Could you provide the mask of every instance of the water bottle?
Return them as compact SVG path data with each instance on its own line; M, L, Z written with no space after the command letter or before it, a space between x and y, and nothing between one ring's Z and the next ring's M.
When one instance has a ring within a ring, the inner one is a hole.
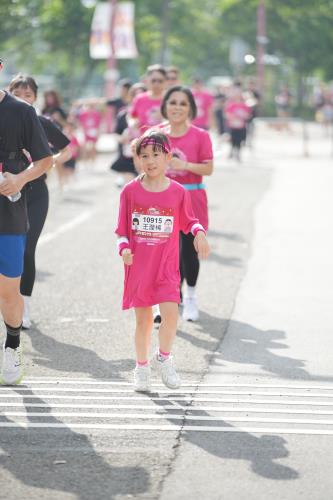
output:
M12 195L7 196L7 197L11 202L15 202L19 200L21 197L21 193L20 191ZM1 162L0 165L0 183L4 181L5 179L3 175L3 167Z

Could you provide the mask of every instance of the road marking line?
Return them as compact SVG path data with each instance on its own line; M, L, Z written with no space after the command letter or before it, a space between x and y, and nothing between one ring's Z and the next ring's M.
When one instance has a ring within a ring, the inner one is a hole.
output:
M81 400L99 400L103 401L108 400L128 400L126 401L136 400L169 401L188 401L193 403L200 402L234 403L239 404L247 403L248 404L273 404L290 406L291 405L320 406L333 406L333 402L326 402L320 401L316 402L306 401L289 401L263 400L241 399L208 398L201 398L195 397L195 398L187 396L181 397L177 395L170 394L169 397L153 397L149 395L140 397L130 396L91 396L93 395L82 396L68 395L70 396L39 394L41 395L7 394L0 394L0 398L4 398L11 399L15 398L34 399L58 399Z
M41 236L38 242L38 247L42 246L47 243L48 243L62 234L70 230L86 221L92 217L96 213L97 209L93 209L85 212L76 217L71 221L61 225L59 228L52 232L47 233Z
M299 389L308 390L333 390L333 384L331 387L323 386L303 386L299 385L295 386L283 385L247 384L225 384L215 383L208 384L194 381L192 382L187 382L182 384L182 387L190 387L194 386L207 387L224 387L239 388L243 387L248 388L288 389L293 390ZM48 379L30 378L22 380L22 384L42 384L46 383L53 384L78 384L101 385L132 385L132 382L122 381L107 381L103 380L99 381L87 379ZM163 383L153 383L154 386L163 386Z
M240 391L206 390L200 390L199 386L197 390L184 390L180 389L172 391L167 389L159 389L158 393L187 394L192 394L201 395L220 394L226 396L230 395L233 396L259 396L294 397L317 398L323 397L326 398L333 398L333 394L315 393L311 393L307 394L301 393L271 392ZM113 393L120 394L133 393L133 389L117 389L109 388L111 389L97 388L79 388L57 387L58 388L36 387L33 388L18 386L16 390L24 392L33 390L34 391L46 391L51 390L59 392L75 392L98 393ZM13 387L1 387L0 392L12 391Z
M86 322L99 323L105 323L110 322L110 319L98 318L86 318Z
M329 426L333 425L333 420L321 420L299 419L264 418L240 417L226 417L206 415L191 415L166 413L162 414L156 413L152 414L136 413L126 413L78 412L18 412L11 411L7 412L4 412L0 417L23 417L54 418L73 417L78 418L111 419L144 419L148 420L153 419L168 419L166 420L179 419L201 421L245 422L258 423L266 423L312 425L318 425Z
M295 409L250 408L248 407L242 408L210 406L196 406L196 407L189 405L164 405L160 406L154 405L141 405L133 404L129 405L117 404L62 404L56 403L52 404L42 403L44 404L32 403L8 403L0 403L0 407L31 408L45 408L49 409L56 408L83 409L124 409L147 410L154 410L158 411L167 410L185 410L190 412L205 411L215 411L221 413L253 413L260 414L264 413L277 414L291 414L326 415L333 415L333 411L310 410L302 409L301 410Z
M247 427L238 428L232 427L201 426L173 425L143 425L94 424L70 423L66 424L62 423L30 423L0 422L0 427L7 428L29 429L33 428L56 429L69 429L112 430L136 430L141 431L145 430L150 431L182 431L191 432L189 431L204 432L247 433L252 434L270 434L277 435L286 434L309 435L333 435L333 430L303 429L287 429Z

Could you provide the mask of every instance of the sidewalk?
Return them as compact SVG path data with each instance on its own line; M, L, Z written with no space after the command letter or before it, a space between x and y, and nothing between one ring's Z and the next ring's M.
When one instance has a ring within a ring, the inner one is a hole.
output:
M271 187L257 207L255 215L255 233L248 268L240 289L226 334L201 385L215 392L215 403L203 399L199 391L191 407L209 406L215 410L200 412L201 417L209 414L217 419L206 422L207 432L184 431L173 468L164 484L161 500L193 499L190 490L198 498L210 500L236 500L297 499L325 500L333 487L332 473L333 397L332 343L333 319L332 313L333 251L332 217L333 211L333 160L330 156L330 145L318 127L311 125L310 158L302 158L302 144L295 125L293 133L278 133L260 125L253 161L246 154L244 169L249 162L253 167L273 169Z

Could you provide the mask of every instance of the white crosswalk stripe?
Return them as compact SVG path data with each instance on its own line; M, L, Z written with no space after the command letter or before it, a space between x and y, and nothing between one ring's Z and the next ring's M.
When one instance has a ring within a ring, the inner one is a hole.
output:
M171 391L155 380L150 394L134 393L129 381L115 381L80 379L33 378L24 380L20 386L12 387L4 386L0 387L0 428L33 429L79 429L161 431L208 432L223 432L273 434L333 435L333 384L309 385L300 383L292 385L266 384L211 384L188 381L178 391Z

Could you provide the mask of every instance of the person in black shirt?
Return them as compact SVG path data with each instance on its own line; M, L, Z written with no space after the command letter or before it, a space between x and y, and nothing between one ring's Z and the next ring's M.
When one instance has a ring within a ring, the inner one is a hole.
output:
M20 283L23 266L23 258L26 235L28 228L28 222L25 185L44 174L52 165L52 157L45 134L33 107L0 90L0 160L3 176L0 185L0 309L6 326L7 334L3 349L2 381L7 384L15 384L19 382L23 374L22 352L20 342L20 335L23 312L23 299L20 293ZM33 164L31 168L27 169L29 163L24 160L23 149L29 153ZM14 203L7 198L19 192L23 195ZM3 66L0 62L0 71Z
M29 230L27 234L24 257L24 270L21 279L21 283L20 290L24 300L24 309L22 327L25 329L29 329L31 325L30 316L30 300L35 280L35 252L37 244L47 216L49 201L49 196L45 174L30 183L30 189L27 190L27 203L29 223ZM53 162L54 166L58 165L61 169L63 163L71 158L71 151L69 147L70 141L54 123L50 119L43 116L37 116L44 130L53 154ZM34 79L30 76L18 75L11 82L9 86L10 93L32 105L36 101L38 89L38 87Z

